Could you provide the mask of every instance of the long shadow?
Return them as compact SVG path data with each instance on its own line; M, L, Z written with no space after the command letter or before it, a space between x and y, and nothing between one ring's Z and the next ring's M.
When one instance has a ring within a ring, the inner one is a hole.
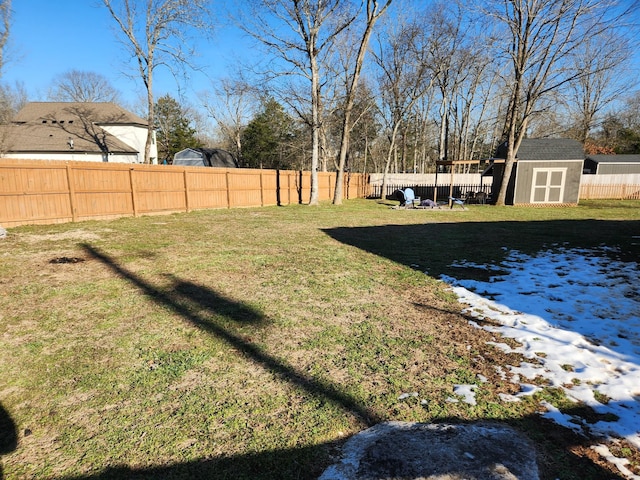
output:
M357 400L340 390L338 386L309 377L285 362L272 356L261 348L229 329L236 327L241 329L246 327L259 328L268 326L268 319L258 311L237 303L208 288L170 276L173 285L165 291L155 287L134 273L120 266L114 258L86 243L83 247L87 253L107 266L119 276L129 281L155 302L170 309L192 324L241 351L250 359L262 365L283 380L339 406L347 413L359 416L365 425L372 425L383 420L375 413L359 404ZM320 475L332 453L337 453L338 442L327 442L322 444L225 457L209 458L150 467L130 467L125 465L109 467L101 471L67 478L72 479L154 479L158 478L213 479L313 479ZM550 467L547 475L541 478L557 478L563 469L584 472L583 479L619 478L596 465L587 458L579 458L571 453L571 448L578 445L587 445L586 439L563 430L553 438L542 438L543 450L540 455L555 455L559 446L564 456ZM522 431L537 432L540 421L539 417L534 416L513 420L511 424ZM225 327L210 318L214 315L221 316L233 323ZM460 420L447 418L439 421L458 422ZM424 454L428 456L428 445Z
M10 453L16 449L18 445L18 441L17 428L11 416L0 402L0 456ZM0 479L3 479L3 472L2 463L0 460Z
M587 251L597 249L599 255L607 255L613 260L639 262L640 255L640 221L556 220L533 222L483 222L392 225L324 229L326 234L341 242L425 272L435 278L445 275L461 280L475 280L486 282L498 273L487 269L455 265L464 260L474 263L499 265L509 251L516 250L526 254L536 254L545 249L557 247L579 248ZM619 348L609 347L629 356L629 349L621 339ZM563 327L588 336L590 332L581 332L579 323ZM630 295L640 296L637 286L630 285L631 289ZM515 310L521 310L522 306L515 303L508 305ZM543 296L547 286L540 286L540 295ZM637 355L631 355L631 361L637 361ZM568 282L573 281L570 273L566 277ZM602 250L603 245L616 248Z
M212 321L211 317L191 308L195 303L210 313L221 315L228 319L241 324L251 323L255 324L269 322L262 314L248 307L225 298L209 288L189 282L182 281L173 277L173 288L168 293L145 282L142 278L120 266L114 259L88 244L82 245L87 253L139 288L142 292L157 303L169 308L178 314L185 320L226 342L230 346L237 349L285 381L305 390L313 395L324 399L359 417L361 421L367 425L378 423L381 419L375 412L360 405L356 399L347 394L338 386L326 381L320 380L304 374L282 360L275 358L259 346L247 340L242 336L219 324Z
M253 454L204 459L165 465L136 468L123 465L110 467L96 473L70 477L65 480L155 479L262 480L309 480L318 478L325 467L317 461L319 456L328 457L329 453L339 454L339 443L327 443L305 447L267 451ZM488 420L493 425L507 425L525 434L528 439L535 443L535 450L540 478L544 480L574 477L577 471L583 480L626 480L625 475L613 473L594 462L583 453L579 455L575 453L576 449L589 449L591 444L587 437L556 425L536 415L504 421ZM374 469L382 474L378 477L361 477L373 480L380 480L384 478L401 478L409 480L425 477L411 471L416 458L429 459L431 444L413 442L400 444L389 442L385 447L384 457L392 461L380 463L375 456L364 455L362 469L374 464ZM440 465L438 472L428 472L440 478L462 478L455 465ZM457 424L485 423L486 419L475 422L463 421L457 418L437 418L432 423ZM512 456L492 448L491 452L476 450L475 454L490 454L503 459ZM568 410L569 415L582 413ZM394 451L403 453L396 457ZM528 455L533 452L521 452Z
M638 261L640 257L640 221L592 220L516 221L447 223L423 223L419 224L329 228L322 230L329 236L341 242L392 260L398 263L428 271L431 276L438 277L443 274L454 276L465 273L450 266L456 262L465 259L471 261L503 260L506 250L516 250L526 253L535 253L555 245L590 249L605 245L618 248L617 252L610 251L611 256L624 261Z

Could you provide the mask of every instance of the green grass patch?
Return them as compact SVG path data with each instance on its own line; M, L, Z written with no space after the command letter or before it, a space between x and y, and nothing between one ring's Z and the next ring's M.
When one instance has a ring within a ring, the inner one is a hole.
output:
M607 254L621 258L639 258L636 235L640 228L640 202L585 202L576 208L548 209L472 206L466 211L393 210L380 201L351 200L339 207L328 205L204 211L181 214L11 229L0 245L0 400L7 419L5 430L18 441L3 457L4 478L226 478L271 479L316 478L332 461L336 448L349 436L380 421L472 421L488 419L513 424L534 438L542 453L544 478L603 479L603 465L594 465L587 454L575 455L575 439L540 420L535 398L512 404L500 401L499 393L512 393L513 386L499 379L493 366L516 364L521 360L486 344L492 335L469 326L453 293L439 279L441 275L463 275L456 262L497 263L513 248L528 253L559 245L589 248L605 244L616 249ZM455 384L477 384L477 406L449 402ZM574 409L558 390L546 389L538 397L566 410ZM478 277L486 273L471 270L465 274Z

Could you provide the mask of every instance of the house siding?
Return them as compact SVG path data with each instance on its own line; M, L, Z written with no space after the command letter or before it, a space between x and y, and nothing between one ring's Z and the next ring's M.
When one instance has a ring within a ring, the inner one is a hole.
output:
M146 127L141 127L126 125L121 126L115 125L100 125L103 129L112 135L118 138L135 149L139 152L136 159L133 163L144 163L144 154L148 131ZM154 138L152 142L150 156L153 164L157 163L158 158L157 145ZM110 158L110 161L115 161Z

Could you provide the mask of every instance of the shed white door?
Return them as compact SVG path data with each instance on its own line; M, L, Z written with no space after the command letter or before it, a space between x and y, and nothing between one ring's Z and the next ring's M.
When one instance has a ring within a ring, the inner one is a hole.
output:
M531 192L531 203L561 203L564 196L564 191L566 172L566 168L533 168L533 182Z

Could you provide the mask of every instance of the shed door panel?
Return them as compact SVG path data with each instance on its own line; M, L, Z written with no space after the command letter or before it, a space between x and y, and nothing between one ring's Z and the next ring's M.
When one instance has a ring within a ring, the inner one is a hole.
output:
M566 173L566 168L548 169L539 169L535 168L533 174L533 182L531 194L531 203L561 203L563 198Z

